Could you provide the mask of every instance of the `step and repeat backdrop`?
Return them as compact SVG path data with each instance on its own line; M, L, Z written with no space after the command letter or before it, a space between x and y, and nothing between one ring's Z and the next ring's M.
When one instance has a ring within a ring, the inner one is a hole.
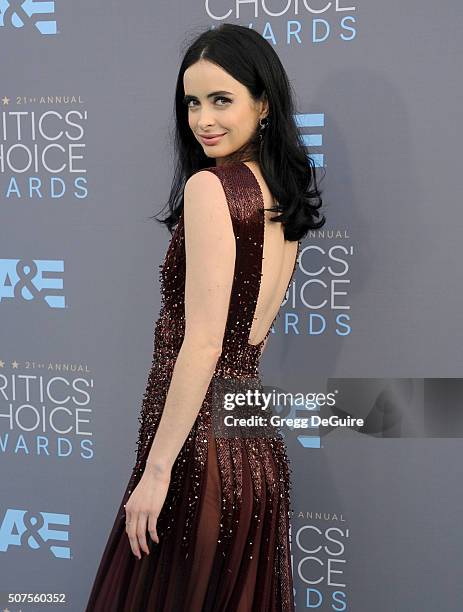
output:
M326 225L303 240L297 271L262 357L262 380L267 387L301 395L301 403L281 406L281 416L300 419L283 428L293 473L291 543L297 610L372 612L458 612L463 605L461 513L462 509L462 308L461 77L463 4L428 0L291 0L279 1L205 0L123 3L0 0L0 458L0 584L2 610L83 610L112 524L134 463L139 411L152 357L154 324L160 308L159 270L170 235L152 218L166 202L173 173L173 93L183 48L201 30L228 22L252 27L275 47L295 89L298 126L321 179ZM6 593L65 593L66 604L7 602ZM308 417L319 416L307 428L298 425Z

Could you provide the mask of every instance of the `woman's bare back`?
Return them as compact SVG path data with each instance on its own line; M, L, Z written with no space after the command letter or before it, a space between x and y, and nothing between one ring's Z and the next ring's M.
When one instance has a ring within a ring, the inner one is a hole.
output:
M281 306L293 271L298 250L298 241L289 241L284 239L283 224L271 221L272 217L279 213L266 210L265 217L263 258L261 283L255 313L249 336L248 343L252 345L257 345L264 339ZM273 204L273 198L256 162L245 162L254 174L260 186L264 200L264 208L270 208Z

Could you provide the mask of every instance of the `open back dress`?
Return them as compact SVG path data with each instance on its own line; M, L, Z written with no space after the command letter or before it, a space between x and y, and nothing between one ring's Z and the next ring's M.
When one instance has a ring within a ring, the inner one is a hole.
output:
M250 435L226 435L214 423L213 383L227 380L260 381L259 363L263 346L271 330L260 344L252 345L248 342L259 293L262 270L264 235L264 198L256 176L244 162L234 162L227 165L205 168L220 179L227 200L236 242L235 269L222 352L195 422L172 468L169 491L157 521L158 545L146 533L150 554L142 553L139 561L132 552L125 528L125 505L143 473L146 460L161 417L175 363L184 336L185 248L183 212L174 230L163 262L160 267L161 309L154 330L154 353L139 418L140 423L135 464L102 556L85 612L293 612L294 603L289 531L291 475L285 444L280 432Z

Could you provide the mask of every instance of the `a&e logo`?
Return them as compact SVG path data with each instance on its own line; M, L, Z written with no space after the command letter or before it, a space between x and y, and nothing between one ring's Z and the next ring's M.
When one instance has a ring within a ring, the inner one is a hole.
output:
M44 0L0 0L0 26L9 27L13 27L17 29L26 29L36 28L41 34L48 35L57 34L57 25L56 20L51 18L54 14L55 8L55 2Z
M6 512L0 527L0 552L7 552L10 546L24 546L34 549L46 548L50 550L56 558L65 559L70 559L70 547L61 543L69 541L69 535L70 515L47 512L34 513L29 511L9 508Z
M27 301L44 301L52 308L65 308L65 298L63 294L63 282L64 260L34 260L0 259L0 303L6 299L13 299Z

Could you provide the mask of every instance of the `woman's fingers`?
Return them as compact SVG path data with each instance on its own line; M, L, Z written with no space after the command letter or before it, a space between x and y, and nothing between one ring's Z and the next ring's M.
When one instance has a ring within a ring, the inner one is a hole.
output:
M157 516L152 513L150 513L148 520L148 530L150 534L152 540L158 544L159 544L159 538L157 532Z
M147 521L146 514L140 512L138 516L137 529L137 533L136 531L138 542L142 550L147 554L149 554L149 550L146 539Z
M141 559L141 553L140 549L144 551L148 556L150 553L146 538L147 524L147 518L145 513L141 512L135 513L133 512L126 515L126 530L132 551L137 558ZM156 530L156 516L150 514L150 524L154 524L155 541L159 542Z
M126 530L133 553L140 560L142 551L149 555L150 551L148 544L146 532L149 531L152 541L159 544L159 538L157 530L157 520L166 498L170 482L169 478L160 480L149 474L144 475L132 493L128 502L124 505L126 517Z
M136 514L131 513L131 514L126 516L126 530L131 548L133 553L136 557L140 559L141 555L138 544L137 531L137 522L138 522Z

